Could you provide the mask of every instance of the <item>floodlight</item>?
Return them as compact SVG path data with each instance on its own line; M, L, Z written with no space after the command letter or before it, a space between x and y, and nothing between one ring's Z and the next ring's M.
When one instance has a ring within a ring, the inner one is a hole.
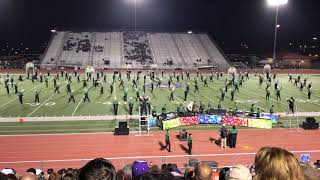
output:
M280 28L280 25L279 24L275 27Z
M53 29L52 28L51 32L54 33L57 31Z
M313 40L317 40L318 38L317 37L313 37Z
M277 6L284 5L288 3L288 0L267 0L268 4L272 6Z
M194 33L193 32L189 30L187 33L190 34Z

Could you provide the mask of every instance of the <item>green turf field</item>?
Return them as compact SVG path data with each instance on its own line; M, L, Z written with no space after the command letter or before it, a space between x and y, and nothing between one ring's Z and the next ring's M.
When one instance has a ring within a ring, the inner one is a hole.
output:
M24 89L24 104L21 105L18 100L18 96L14 94L14 88L10 87L10 94L8 95L4 86L3 77L1 77L0 92L0 117L23 117L46 116L53 116L108 115L112 115L112 103L115 97L119 102L119 115L124 115L128 114L128 107L127 103L123 101L123 89L118 87L120 82L116 81L113 95L109 91L109 84L111 81L111 76L109 73L107 83L104 84L104 95L99 94L100 87L94 88L89 80L89 96L92 103L83 103L82 99L83 95L82 80L79 84L73 76L71 87L74 92L76 103L68 103L69 94L67 96L65 87L66 83L65 79L60 77L60 89L61 95L57 94L53 94L54 90L53 83L53 75L49 81L49 86L47 89L44 83L37 82L33 83L29 80L19 81L18 86L19 90ZM269 101L265 100L265 82L259 90L258 83L258 78L251 75L249 80L244 82L242 87L240 87L240 92L235 92L235 101L237 102L239 109L249 110L251 104L254 103L263 110L268 111L271 104L275 104L275 112L286 112L288 108L286 99L292 96L296 99L296 104L299 112L314 112L319 111L320 105L320 94L319 90L320 80L320 76L316 75L303 75L301 78L308 77L308 81L312 81L312 88L313 92L311 100L307 100L307 91L305 87L302 92L296 87L289 83L287 75L278 75L277 77L282 87L281 96L282 100L278 102L275 98L273 82L272 85L271 97ZM199 76L197 79L201 93L194 93L193 79L197 77L193 75L191 81L185 78L178 83L174 77L173 80L174 84L179 84L182 86L175 89L175 100L170 102L169 100L169 92L168 88L155 88L153 95L148 87L145 92L151 99L151 104L160 112L162 106L166 103L168 111L175 111L179 103L185 105L194 100L198 105L201 100L206 106L209 102L215 108L220 100L220 88L224 87L225 76L218 81L214 74L214 82L209 82L209 76L203 76L208 78L209 87L204 87ZM135 91L132 87L132 82L127 80L123 74L125 86L129 90L128 97L134 97L134 114L138 114L138 104L135 100ZM221 104L223 108L233 108L235 103L230 100L230 91L227 91L225 100ZM183 101L183 87L190 81L190 93L186 102ZM34 97L36 89L40 90L40 104L34 104ZM143 95L142 87L143 83L143 76L141 76L139 85L140 95ZM166 85L168 81L168 74L162 80L162 85ZM152 81L147 77L147 84ZM19 76L14 76L16 82Z

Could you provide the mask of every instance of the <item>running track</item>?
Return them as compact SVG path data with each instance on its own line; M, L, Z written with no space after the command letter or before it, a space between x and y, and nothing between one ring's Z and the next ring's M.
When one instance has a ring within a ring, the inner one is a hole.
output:
M179 131L170 131L171 146L172 152L160 151L160 147L159 142L164 143L164 132L152 132L152 136L136 136L135 132L127 136L114 136L108 133L90 134L33 135L11 136L0 136L0 168L10 167L22 172L30 167L39 168L53 168L57 170L58 168L79 167L86 163L88 160L76 160L79 159L90 159L98 157L110 158L127 157L120 160L111 160L118 168L137 159L144 159L160 165L162 161L176 163L181 167L187 162L188 157L182 147L187 147L186 142L180 142L175 136ZM275 146L282 147L290 151L300 151L295 153L299 159L301 152L308 152L311 156L312 162L320 158L320 130L306 131L302 130L293 132L285 129L259 130L241 129L238 135L237 149L228 149L222 150L215 144L209 138L217 138L217 130L209 131L190 131L193 135L193 155L204 155L201 157L193 157L202 160L216 160L222 165L249 164L254 162L254 154L260 148L264 146ZM135 158L138 156L170 156L161 159L160 157L153 157ZM31 161L47 161L49 160L54 162L46 162L40 163ZM181 156L179 157L169 157L171 156ZM239 153L246 153L240 155Z

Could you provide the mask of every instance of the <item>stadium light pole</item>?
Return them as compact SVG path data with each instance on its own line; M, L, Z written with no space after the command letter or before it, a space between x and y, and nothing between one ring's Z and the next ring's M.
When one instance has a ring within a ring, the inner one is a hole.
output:
M279 6L284 5L288 3L288 0L267 0L268 4L271 6L276 6L276 15L274 31L274 39L273 56L273 62L275 62L276 58L276 52L277 36L277 31L280 26L279 24L278 26L278 18L279 10Z
M136 26L137 18L136 14L137 4L137 0L134 0L134 28L136 32Z

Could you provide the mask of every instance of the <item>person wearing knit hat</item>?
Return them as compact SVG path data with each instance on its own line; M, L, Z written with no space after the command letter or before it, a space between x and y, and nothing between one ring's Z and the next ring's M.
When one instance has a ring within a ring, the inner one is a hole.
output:
M228 174L227 173L227 178L225 179L230 180L252 180L252 176L248 168L243 165L237 165L233 167L232 167Z
M132 175L133 177L138 176L142 174L147 173L149 170L148 163L145 161L144 161L137 160L133 162L132 167Z

